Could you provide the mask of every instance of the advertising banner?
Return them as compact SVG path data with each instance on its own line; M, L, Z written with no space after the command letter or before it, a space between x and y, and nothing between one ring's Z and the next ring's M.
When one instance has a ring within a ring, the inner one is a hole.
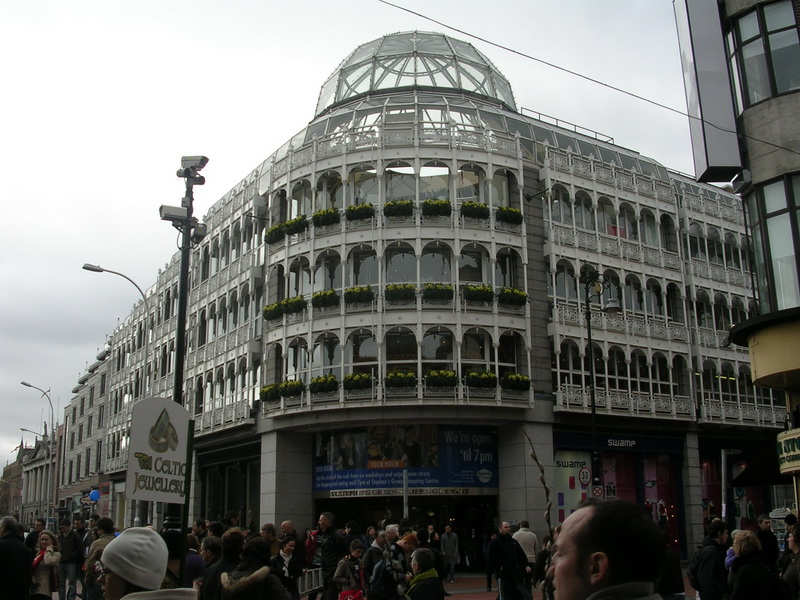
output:
M189 421L189 415L184 408L170 399L158 398L148 398L134 405L132 414L128 466L126 484L126 499L164 502L180 504L185 503L184 480L186 469L186 457Z
M777 435L777 456L780 474L785 474L794 473L800 471L800 429L793 429L782 432Z
M586 500L588 495L592 493L591 486L591 453L582 451L556 450L554 454L553 489L555 493L557 519L560 524L578 507L581 502Z
M316 495L332 497L385 496L402 494L403 469L408 469L409 495L455 495L496 494L498 485L496 432L488 428L427 425L397 425L318 433L314 442L313 457L314 469L313 488Z

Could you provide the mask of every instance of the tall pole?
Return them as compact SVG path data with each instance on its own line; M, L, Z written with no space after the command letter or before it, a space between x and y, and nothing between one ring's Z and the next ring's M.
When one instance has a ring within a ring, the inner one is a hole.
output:
M590 380L589 384L591 419L591 457L592 479L592 494L597 497L598 493L596 488L600 487L602 490L602 482L600 468L599 450L597 443L596 416L595 377L595 370L591 323L590 289L596 282L590 279L585 282L585 312L587 332L589 371Z
M47 511L48 521L53 515L53 489L54 468L52 461L52 449L54 441L54 413L52 401L49 392L51 390L45 390L22 380L21 385L35 389L41 392L43 397L47 398L50 408L50 426L51 434L48 440L48 466L47 471L48 475L47 484L47 493L48 497L47 504Z

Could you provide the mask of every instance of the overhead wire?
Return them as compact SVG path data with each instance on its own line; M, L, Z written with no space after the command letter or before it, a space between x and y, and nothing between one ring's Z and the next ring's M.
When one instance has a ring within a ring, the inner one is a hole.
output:
M650 104L678 115L699 121L720 131L732 134L760 143L795 154L800 155L800 150L789 147L721 126L705 119L690 114L684 111L614 85L534 56L461 29L409 8L386 0L377 0L381 3L417 16L465 36L522 57L545 65L552 68Z

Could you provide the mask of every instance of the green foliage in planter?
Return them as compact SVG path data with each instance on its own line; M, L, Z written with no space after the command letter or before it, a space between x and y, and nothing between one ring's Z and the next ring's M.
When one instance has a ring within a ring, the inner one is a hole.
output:
M305 389L305 385L304 382L296 380L288 380L280 383L280 395L284 397L288 397L300 395Z
M301 215L297 217L288 221L283 224L286 232L289 235L302 233L304 231L308 228L308 223L307 219L305 215Z
M277 401L280 397L280 393L279 384L270 384L272 385L263 386L260 390L259 398L263 402Z
M372 379L371 375L366 373L354 373L345 376L343 380L343 386L346 390L367 389L371 387Z
M362 303L371 302L374 298L374 292L370 286L355 286L345 290L344 294L345 302L350 303Z
M425 216L449 216L451 213L451 205L449 200L439 200L429 199L422 202L422 214Z
M323 290L313 294L311 301L312 305L317 308L332 306L339 306L339 297L335 290Z
M527 294L521 290L514 288L503 287L498 294L498 302L502 304L520 306L524 305L527 300Z
M346 217L348 221L358 220L372 218L375 213L374 206L370 203L353 205L346 208Z
M499 207L496 212L496 220L512 224L521 224L523 220L522 212L518 209L509 207Z
M453 296L453 287L451 284L425 283L422 292L424 300L451 300Z
M390 387L404 387L416 385L417 381L416 373L409 371L394 371L388 373L385 378L386 385Z
M480 301L487 302L491 302L494 297L494 292L491 286L485 285L468 285L464 287L464 295L466 300L480 302Z
M305 299L301 296L296 296L298 297L288 298L282 301L284 313L288 314L301 312L306 309L307 303Z
M263 318L267 320L271 320L280 318L283 314L283 306L281 302L268 305L264 307L262 312Z
M335 224L340 222L340 214L338 210L334 208L327 209L323 209L315 212L312 217L312 221L315 227L325 226Z
M402 283L400 284L388 284L385 288L385 296L387 301L414 301L416 294L416 284Z
M330 374L313 378L310 384L309 388L312 393L324 393L333 392L338 389L338 381L334 375Z
M489 206L483 203L474 201L466 201L461 206L461 213L463 216L477 219L487 219L489 216Z
M458 383L458 378L455 372L451 370L431 370L426 375L426 383L430 386L454 386Z
M413 213L413 206L411 201L408 200L404 201L390 201L384 204L383 211L384 216L389 217L410 217Z
M283 223L272 226L268 229L265 235L265 239L268 244L274 244L284 239L286 233L285 228Z
M506 373L501 379L501 387L505 389L524 391L530 390L530 380L527 376L516 373Z
M489 388L496 387L497 383L497 378L494 373L482 372L469 372L466 378L467 385L473 387L478 387Z

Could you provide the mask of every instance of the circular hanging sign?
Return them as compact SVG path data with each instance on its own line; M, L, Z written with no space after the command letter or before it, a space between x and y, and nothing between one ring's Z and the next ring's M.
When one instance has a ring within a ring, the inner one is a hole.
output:
M583 466L579 471L578 476L578 480L582 487L587 487L591 481L591 471L587 466Z

